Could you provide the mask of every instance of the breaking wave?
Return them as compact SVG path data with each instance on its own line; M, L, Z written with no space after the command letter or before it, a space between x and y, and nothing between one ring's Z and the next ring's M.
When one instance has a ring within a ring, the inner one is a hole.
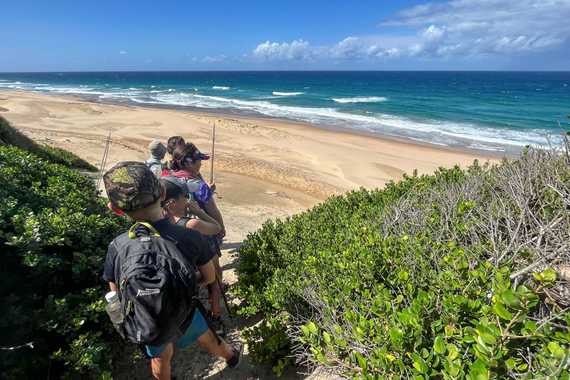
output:
M305 93L303 92L286 92L274 91L273 90L272 95L277 96L295 96L302 95Z
M373 103L384 102L388 100L386 97L376 96L372 96L370 97L360 97L338 98L332 98L333 101L339 103L347 104L348 103Z

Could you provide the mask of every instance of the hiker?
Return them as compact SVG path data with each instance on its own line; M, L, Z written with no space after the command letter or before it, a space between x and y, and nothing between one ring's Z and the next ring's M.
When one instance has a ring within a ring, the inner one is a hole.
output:
M179 178L173 177L161 177L161 183L166 192L162 204L164 214L169 218L171 222L180 226L200 232L203 236L216 236L221 230L219 223L198 206L196 201L188 199L188 190L186 185ZM226 332L221 317L222 311L220 304L221 289L218 287L221 285L216 282L209 286L209 300L211 311L209 316L211 326L217 334L224 336Z
M169 170L171 165L172 160L172 156L175 149L179 146L183 146L186 144L184 138L181 136L172 136L168 139L166 148L169 156L168 165Z
M202 209L209 215L213 217L221 226L222 230L218 236L225 237L225 229L222 216L213 196L214 192L215 184L208 184L203 178L200 173L201 164L203 160L207 160L211 159L208 155L201 153L195 145L191 143L186 143L185 145L176 147L173 152L171 166L171 175L185 180L189 191Z
M185 348L195 341L213 355L224 358L229 368L236 368L240 363L244 347L240 342L231 346L215 334L208 326L203 308L197 299L197 290L195 284L205 286L215 281L215 270L211 259L213 254L202 237L198 232L171 223L162 213L161 203L164 193L159 181L143 162L121 162L106 172L103 178L107 194L114 208L121 210L136 222L130 230L114 239L109 246L105 263L103 277L109 284L111 291L118 292L124 315L118 329L129 341L142 344L145 352L151 359L152 374L157 379L171 379L171 363L175 343L178 348Z
M215 236L221 231L221 227L217 221L200 208L196 201L188 199L189 193L186 185L180 182L180 179L173 177L162 177L160 181L165 193L164 199L162 205L165 216L167 216L173 224L176 224L186 228L195 230L206 236Z
M217 221L222 230L215 236L208 236L207 239L213 252L216 254L213 260L216 270L219 282L219 287L213 285L209 287L210 294L214 299L218 299L221 295L222 277L222 271L218 261L221 254L221 240L225 235L225 230L222 215L216 204L212 187L204 181L200 173L201 161L210 159L208 155L201 153L195 145L191 143L186 143L185 145L176 147L173 153L173 158L171 166L171 175L178 178L185 180L190 194L200 207L203 210L210 216ZM212 310L212 323L220 328L219 332L223 330L223 324L221 318L221 314L216 314L217 308Z
M166 147L158 140L153 140L148 146L150 153L150 158L144 162L149 168L154 175L158 178L160 178L163 170L165 166L162 162L167 151Z

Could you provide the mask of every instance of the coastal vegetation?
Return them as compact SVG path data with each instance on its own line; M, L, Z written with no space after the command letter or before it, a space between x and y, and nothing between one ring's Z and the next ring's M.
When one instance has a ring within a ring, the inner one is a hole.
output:
M0 356L0 374L6 379L39 378L83 378L109 375L111 359L119 344L104 309L104 284L100 278L101 270L108 242L126 227L123 221L109 213L92 180L74 168L93 169L89 164L69 152L38 145L10 127L4 120L0 120L0 242L2 257L0 268L0 330L2 338Z
M570 168L567 151L549 151L526 149L518 159L491 166L475 164L465 170L459 168L441 169L432 175L411 175L380 190L361 190L334 197L310 210L287 219L266 222L260 230L248 236L240 249L238 296L244 300L239 310L243 316L262 315L262 321L246 332L252 360L261 363L270 363L278 375L286 366L294 363L309 367L321 366L334 373L352 378L377 379L456 379L553 378L569 379L570 363Z

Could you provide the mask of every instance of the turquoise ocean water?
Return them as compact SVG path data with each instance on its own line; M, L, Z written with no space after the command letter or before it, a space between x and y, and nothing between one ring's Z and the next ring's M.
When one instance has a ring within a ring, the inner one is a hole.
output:
M465 147L479 150L515 152L526 144L543 145L560 138L561 129L558 123L570 130L570 72L99 72L91 73L0 73L0 89L21 89L58 94L72 94L105 101L167 106L278 117L320 125L352 129L440 145Z

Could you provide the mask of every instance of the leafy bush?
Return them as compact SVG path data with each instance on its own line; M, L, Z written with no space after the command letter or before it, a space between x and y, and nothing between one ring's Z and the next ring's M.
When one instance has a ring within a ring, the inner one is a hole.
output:
M33 348L26 347L13 351L0 351L0 371L4 378L51 378L97 375L109 370L116 336L104 311L104 285L100 277L107 246L110 240L126 226L108 211L99 197L92 181L78 172L61 165L49 162L19 148L0 146L0 242L2 257L0 268L0 330L3 346L14 346L33 341Z
M240 313L247 315L262 314L271 326L276 318L286 323L277 329L262 323L248 334L251 357L276 365L291 357L302 364L323 366L338 374L359 378L473 379L506 378L569 378L570 353L570 285L559 276L570 263L570 167L562 154L529 150L518 160L491 167L475 165L464 171L459 168L443 169L430 176L408 176L398 183L391 183L383 190L361 190L332 198L311 210L283 221L268 222L256 233L249 235L240 249L238 294L245 301ZM277 343L275 331L285 331ZM290 352L283 352L283 347L292 347Z
M29 138L14 128L2 117L0 117L0 145L15 146L33 153L49 162L61 164L71 168L83 169L93 172L97 171L96 167L72 153L63 149L49 146L47 145L39 145Z

